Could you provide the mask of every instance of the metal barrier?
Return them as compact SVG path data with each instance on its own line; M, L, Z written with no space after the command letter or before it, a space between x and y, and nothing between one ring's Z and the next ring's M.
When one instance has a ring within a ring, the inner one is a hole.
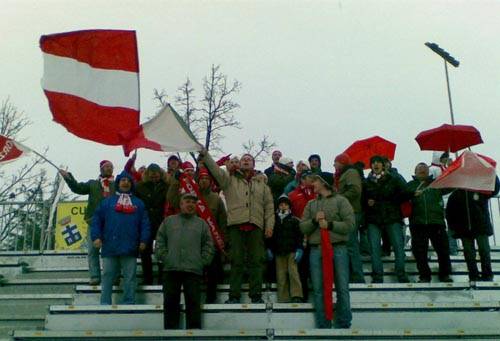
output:
M49 214L51 203L48 201L37 201L21 202L10 201L12 202L0 202L0 250L14 251L45 250L46 241L54 237L47 235L48 228Z

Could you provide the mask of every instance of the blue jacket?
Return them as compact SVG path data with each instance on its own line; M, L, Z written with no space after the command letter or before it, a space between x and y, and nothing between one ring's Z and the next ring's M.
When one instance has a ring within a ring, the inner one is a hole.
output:
M101 239L102 243L102 248L101 253L103 257L124 256L138 256L138 247L141 242L147 244L150 238L150 225L148 215L143 202L135 196L131 195L133 205L137 208L135 212L131 213L124 213L115 211L115 206L119 198L119 193L102 201L97 208L92 219L91 232L91 240Z

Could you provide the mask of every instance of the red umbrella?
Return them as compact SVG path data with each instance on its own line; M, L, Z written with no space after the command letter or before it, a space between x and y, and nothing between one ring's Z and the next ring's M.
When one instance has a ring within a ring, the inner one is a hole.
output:
M445 151L454 152L475 145L483 143L480 133L475 127L464 125L454 125L444 124L439 127L420 132L415 139L422 150Z
M366 169L370 168L370 158L376 155L386 157L391 160L393 160L395 154L396 144L393 143L379 136L374 136L369 138L356 141L343 152L350 156L352 163L359 162L363 162Z

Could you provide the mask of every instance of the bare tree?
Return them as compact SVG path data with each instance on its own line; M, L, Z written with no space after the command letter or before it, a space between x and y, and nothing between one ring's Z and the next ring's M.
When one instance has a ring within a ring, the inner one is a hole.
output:
M272 149L278 145L276 143L271 141L267 135L264 135L257 143L253 140L249 140L245 143L242 144L244 152L249 154L253 156L256 162L265 162L267 157L270 155Z
M50 188L51 184L47 182L46 172L40 165L45 161L37 156L30 157L32 158L27 158L23 165L19 160L20 166L15 168L16 164L10 165L8 174L4 169L0 173L0 200L3 204L0 208L0 243L5 248L10 248L14 247L14 243L19 241L20 234L34 224L41 224L43 220L40 215L44 212L42 206L33 202L43 200L43 196ZM0 133L12 139L20 141L20 132L31 123L24 113L16 108L8 98L2 102L0 109ZM23 233L23 244L26 244L26 233ZM31 240L35 240L31 236Z
M235 102L233 98L241 89L241 83L236 80L228 83L228 78L220 69L220 65L212 65L209 74L203 80L203 86L204 96L201 102L202 105L200 109L205 132L205 147L208 151L212 147L218 151L220 140L223 136L222 129L227 128L241 128L240 122L234 117L234 111L240 107L238 103Z
M197 139L200 132L200 127L201 119L198 114L198 110L194 103L195 98L194 93L195 89L193 87L191 82L189 78L186 78L186 80L177 90L178 95L175 97L175 101L176 105L182 109L182 117L184 121L188 127Z

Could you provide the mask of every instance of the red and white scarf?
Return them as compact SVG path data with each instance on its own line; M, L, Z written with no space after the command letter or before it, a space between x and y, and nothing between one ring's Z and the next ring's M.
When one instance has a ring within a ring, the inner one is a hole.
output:
M131 195L127 193L119 193L119 197L116 205L115 206L115 211L124 213L128 214L133 213L136 211L137 207L133 205Z
M111 193L110 188L110 183L114 181L114 176L105 177L101 176L99 176L99 180L101 184L103 190L102 191L102 195L104 198L109 197Z

